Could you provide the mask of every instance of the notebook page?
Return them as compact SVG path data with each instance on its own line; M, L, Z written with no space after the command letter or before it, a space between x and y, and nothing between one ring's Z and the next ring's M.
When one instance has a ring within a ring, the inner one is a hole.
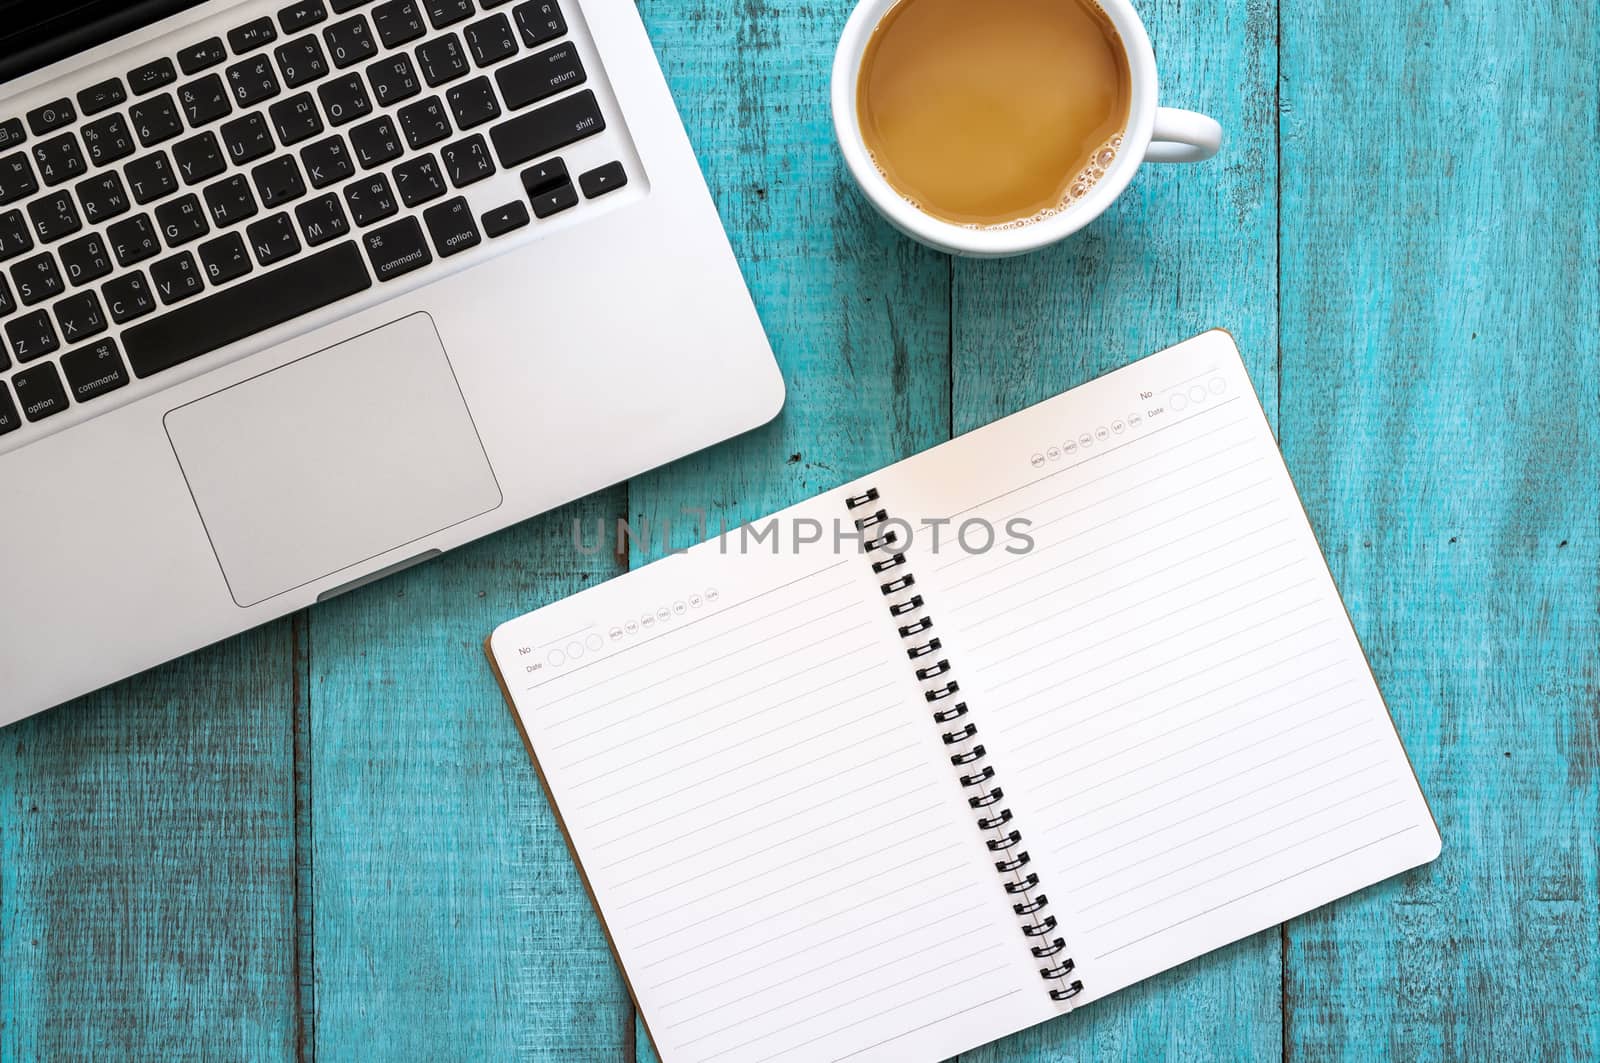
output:
M1035 547L1025 554L914 551L916 571L1033 855L1047 868L1044 881L1090 1000L1435 857L1439 837L1230 337L1213 332L1096 381L892 469L884 484L913 513L1003 522L1026 517Z
M1031 1025L1052 1010L896 636L867 561L851 547L836 553L830 541L774 556L769 545L746 555L712 541L502 626L491 641L520 718L664 1063L939 1059ZM778 516L815 512L824 523L846 513L840 492Z

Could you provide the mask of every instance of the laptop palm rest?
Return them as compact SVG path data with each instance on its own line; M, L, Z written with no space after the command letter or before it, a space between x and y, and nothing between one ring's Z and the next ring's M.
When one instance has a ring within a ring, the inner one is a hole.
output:
M235 602L243 608L335 574L359 580L362 564L500 506L501 493L438 334L428 314L416 313L168 412L167 433Z

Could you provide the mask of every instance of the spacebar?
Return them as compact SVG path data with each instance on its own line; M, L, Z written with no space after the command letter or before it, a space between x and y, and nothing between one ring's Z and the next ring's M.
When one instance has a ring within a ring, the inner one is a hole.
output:
M154 319L126 328L122 334L125 353L135 374L145 378L371 287L372 283L356 243L348 241L209 296L166 311Z

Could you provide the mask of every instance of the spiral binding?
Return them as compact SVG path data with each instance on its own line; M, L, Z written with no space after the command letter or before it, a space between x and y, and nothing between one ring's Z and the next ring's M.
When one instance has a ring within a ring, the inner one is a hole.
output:
M1014 813L998 804L1005 799L1003 789L994 782L996 774L978 737L978 727L970 719L949 659L939 655L943 648L921 594L914 591L915 575L906 570L907 560L894 529L885 527L891 519L876 488L846 498L846 507L855 512L872 505L872 511L853 520L876 575L887 576L880 586L923 691L953 765L967 769L959 776L962 787L977 791L967 802L976 813L978 826L988 835L986 846L996 857L993 867L1001 874L1015 914L1022 918L1022 932L1031 943L1030 950L1034 958L1050 961L1039 969L1043 980L1059 983L1048 990L1053 1001L1069 1001L1083 991L1082 981L1068 978L1076 968L1072 958L1062 955L1068 947L1063 937L1055 935L1058 920L1042 911L1050 904L1035 872L1023 870L1031 863L1021 832L1011 825Z

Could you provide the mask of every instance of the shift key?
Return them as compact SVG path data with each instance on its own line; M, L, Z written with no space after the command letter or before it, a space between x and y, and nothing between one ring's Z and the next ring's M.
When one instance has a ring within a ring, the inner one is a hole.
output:
M491 128L490 136L503 167L513 167L602 131L607 127L592 90L585 90L526 113Z

